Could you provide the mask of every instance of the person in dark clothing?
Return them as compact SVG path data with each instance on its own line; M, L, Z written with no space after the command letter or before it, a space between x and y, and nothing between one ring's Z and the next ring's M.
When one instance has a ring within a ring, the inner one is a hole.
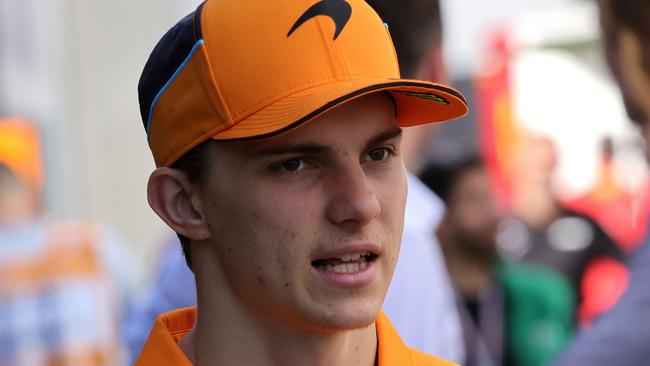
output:
M460 313L466 347L466 356L463 364L468 366L481 365L504 365L505 349L505 296L496 276L495 269L498 263L496 249L497 228L502 218L491 191L485 166L477 156L471 156L446 164L429 164L421 175L422 180L445 202L447 210L436 232L443 250L452 281L457 291L458 308Z
M550 139L542 136L528 136L519 154L518 173L516 182L512 217L505 221L499 237L499 252L504 261L533 264L556 272L563 276L571 286L576 305L575 316L577 323L588 324L597 314L610 308L619 297L627 282L627 273L623 263L624 255L621 249L601 227L590 217L568 209L557 200L553 191L552 176L555 169L557 160L555 148ZM596 286L603 281L611 283L607 286Z

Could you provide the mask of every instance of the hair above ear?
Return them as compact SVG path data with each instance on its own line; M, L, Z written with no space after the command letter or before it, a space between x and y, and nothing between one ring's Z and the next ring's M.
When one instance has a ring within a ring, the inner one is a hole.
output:
M201 207L201 201L196 197L198 193L196 186L190 183L185 173L179 170L165 167L161 167L156 169L149 178L147 191L149 204L156 214L175 232L192 240L205 240L210 238L210 231Z

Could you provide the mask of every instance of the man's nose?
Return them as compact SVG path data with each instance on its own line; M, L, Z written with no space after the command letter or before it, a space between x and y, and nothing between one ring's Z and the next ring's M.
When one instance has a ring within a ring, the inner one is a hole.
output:
M381 213L381 206L379 200L372 187L362 167L359 165L356 166L339 169L333 175L328 186L330 200L325 211L329 220L335 224L340 225L344 224L348 225L365 226Z

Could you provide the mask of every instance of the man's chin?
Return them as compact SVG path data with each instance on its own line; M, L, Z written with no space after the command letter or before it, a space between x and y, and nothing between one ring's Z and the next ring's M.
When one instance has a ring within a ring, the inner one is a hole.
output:
M371 326L373 326L376 319L376 314L375 317L371 317L366 319L361 320L357 319L350 321L339 320L335 322L322 323L321 325L316 327L315 330L327 333L333 333L351 331L365 329Z
M310 328L319 332L332 333L364 329L373 326L380 310L372 311L360 311L358 310L350 312L341 312L324 314L311 324Z

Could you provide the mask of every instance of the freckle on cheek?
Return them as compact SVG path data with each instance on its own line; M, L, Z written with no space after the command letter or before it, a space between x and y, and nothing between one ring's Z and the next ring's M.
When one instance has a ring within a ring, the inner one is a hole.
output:
M265 280L260 276L258 276L257 279L258 284L261 286L265 286Z

